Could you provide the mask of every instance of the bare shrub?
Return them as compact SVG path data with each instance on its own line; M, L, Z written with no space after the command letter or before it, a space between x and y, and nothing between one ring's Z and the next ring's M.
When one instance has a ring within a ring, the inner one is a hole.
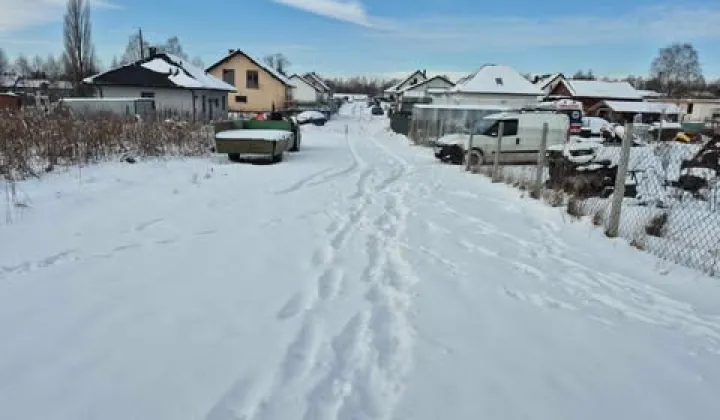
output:
M593 215L592 221L593 225L598 226L602 226L604 225L605 217L605 213L604 209L597 209Z
M669 218L668 213L661 213L661 214L654 216L648 223L645 227L646 234L652 236L657 237L661 237L665 236L667 223Z
M565 193L561 190L548 189L543 191L543 197L545 201L549 204L554 207L559 207L565 205Z
M647 243L645 235L644 235L640 233L634 236L630 243L630 245L642 251L647 250Z
M195 156L208 154L212 132L211 128L195 122L150 120L144 121L107 115L78 120L63 112L48 113L27 109L19 112L0 110L0 174L3 178L16 180L29 177L37 177L40 173L52 171L56 166L69 166L89 164L112 159L119 159L129 162L141 157L157 157L170 155Z
M572 216L576 218L580 218L586 215L584 207L582 200L574 196L571 196L568 201L566 209L567 213Z

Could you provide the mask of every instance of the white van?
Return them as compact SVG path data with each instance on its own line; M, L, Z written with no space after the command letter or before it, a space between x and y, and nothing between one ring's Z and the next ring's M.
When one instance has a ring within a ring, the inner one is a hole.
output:
M501 144L500 163L507 164L532 164L537 162L542 136L543 124L548 123L549 128L547 146L566 143L570 135L569 117L565 113L543 112L505 112L486 116L477 123L472 138L472 149L470 153L471 165L491 164L494 160L494 155L497 149L500 122L503 122L503 132ZM447 156L451 154L458 157L458 152L465 156L470 140L470 134L452 134L437 139L435 154L438 159L445 160L440 156Z

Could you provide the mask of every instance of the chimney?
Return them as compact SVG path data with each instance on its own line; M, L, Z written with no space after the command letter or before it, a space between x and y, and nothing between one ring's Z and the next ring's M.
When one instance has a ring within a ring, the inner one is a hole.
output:
M148 48L149 54L149 56L152 57L156 55L157 55L157 48L155 47L150 47Z
M235 51L235 49L229 49L228 51L228 55L233 54Z
M423 69L422 73L425 78L427 78L427 73L426 69Z

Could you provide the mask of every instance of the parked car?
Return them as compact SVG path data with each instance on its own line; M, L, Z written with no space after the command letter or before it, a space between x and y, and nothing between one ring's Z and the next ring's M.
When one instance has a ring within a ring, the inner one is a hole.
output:
M608 129L611 125L609 121L599 117L582 117L582 127L580 133L580 138L594 138L592 137L602 138L603 130Z
M541 144L543 124L548 123L549 128L546 146L566 143L570 135L569 117L563 113L543 112L525 112L515 113L505 112L486 116L475 125L470 153L466 153L471 138L471 134L452 134L439 138L435 145L435 157L444 162L457 164L464 163L468 155L472 166L493 163L498 142L500 123L503 123L501 150L499 158L500 163L507 164L531 164L537 162Z

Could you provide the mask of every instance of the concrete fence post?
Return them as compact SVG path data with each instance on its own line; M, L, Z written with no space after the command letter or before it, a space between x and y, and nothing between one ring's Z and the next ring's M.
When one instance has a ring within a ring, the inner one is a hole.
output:
M549 131L549 126L546 121L543 125L541 140L537 163L536 170L535 178L535 182L530 196L538 200L541 196L542 187L543 181L543 175L546 161L546 157L547 143Z
M501 120L499 124L498 130L497 145L494 157L492 175L492 182L500 182L500 167L499 162L500 158L500 154L502 150L502 143L504 128L504 122Z
M620 225L622 204L625 192L625 187L626 177L629 165L631 148L633 141L633 123L625 125L625 133L622 144L613 194L611 201L610 215L606 232L607 237L617 237L619 233L619 229Z

